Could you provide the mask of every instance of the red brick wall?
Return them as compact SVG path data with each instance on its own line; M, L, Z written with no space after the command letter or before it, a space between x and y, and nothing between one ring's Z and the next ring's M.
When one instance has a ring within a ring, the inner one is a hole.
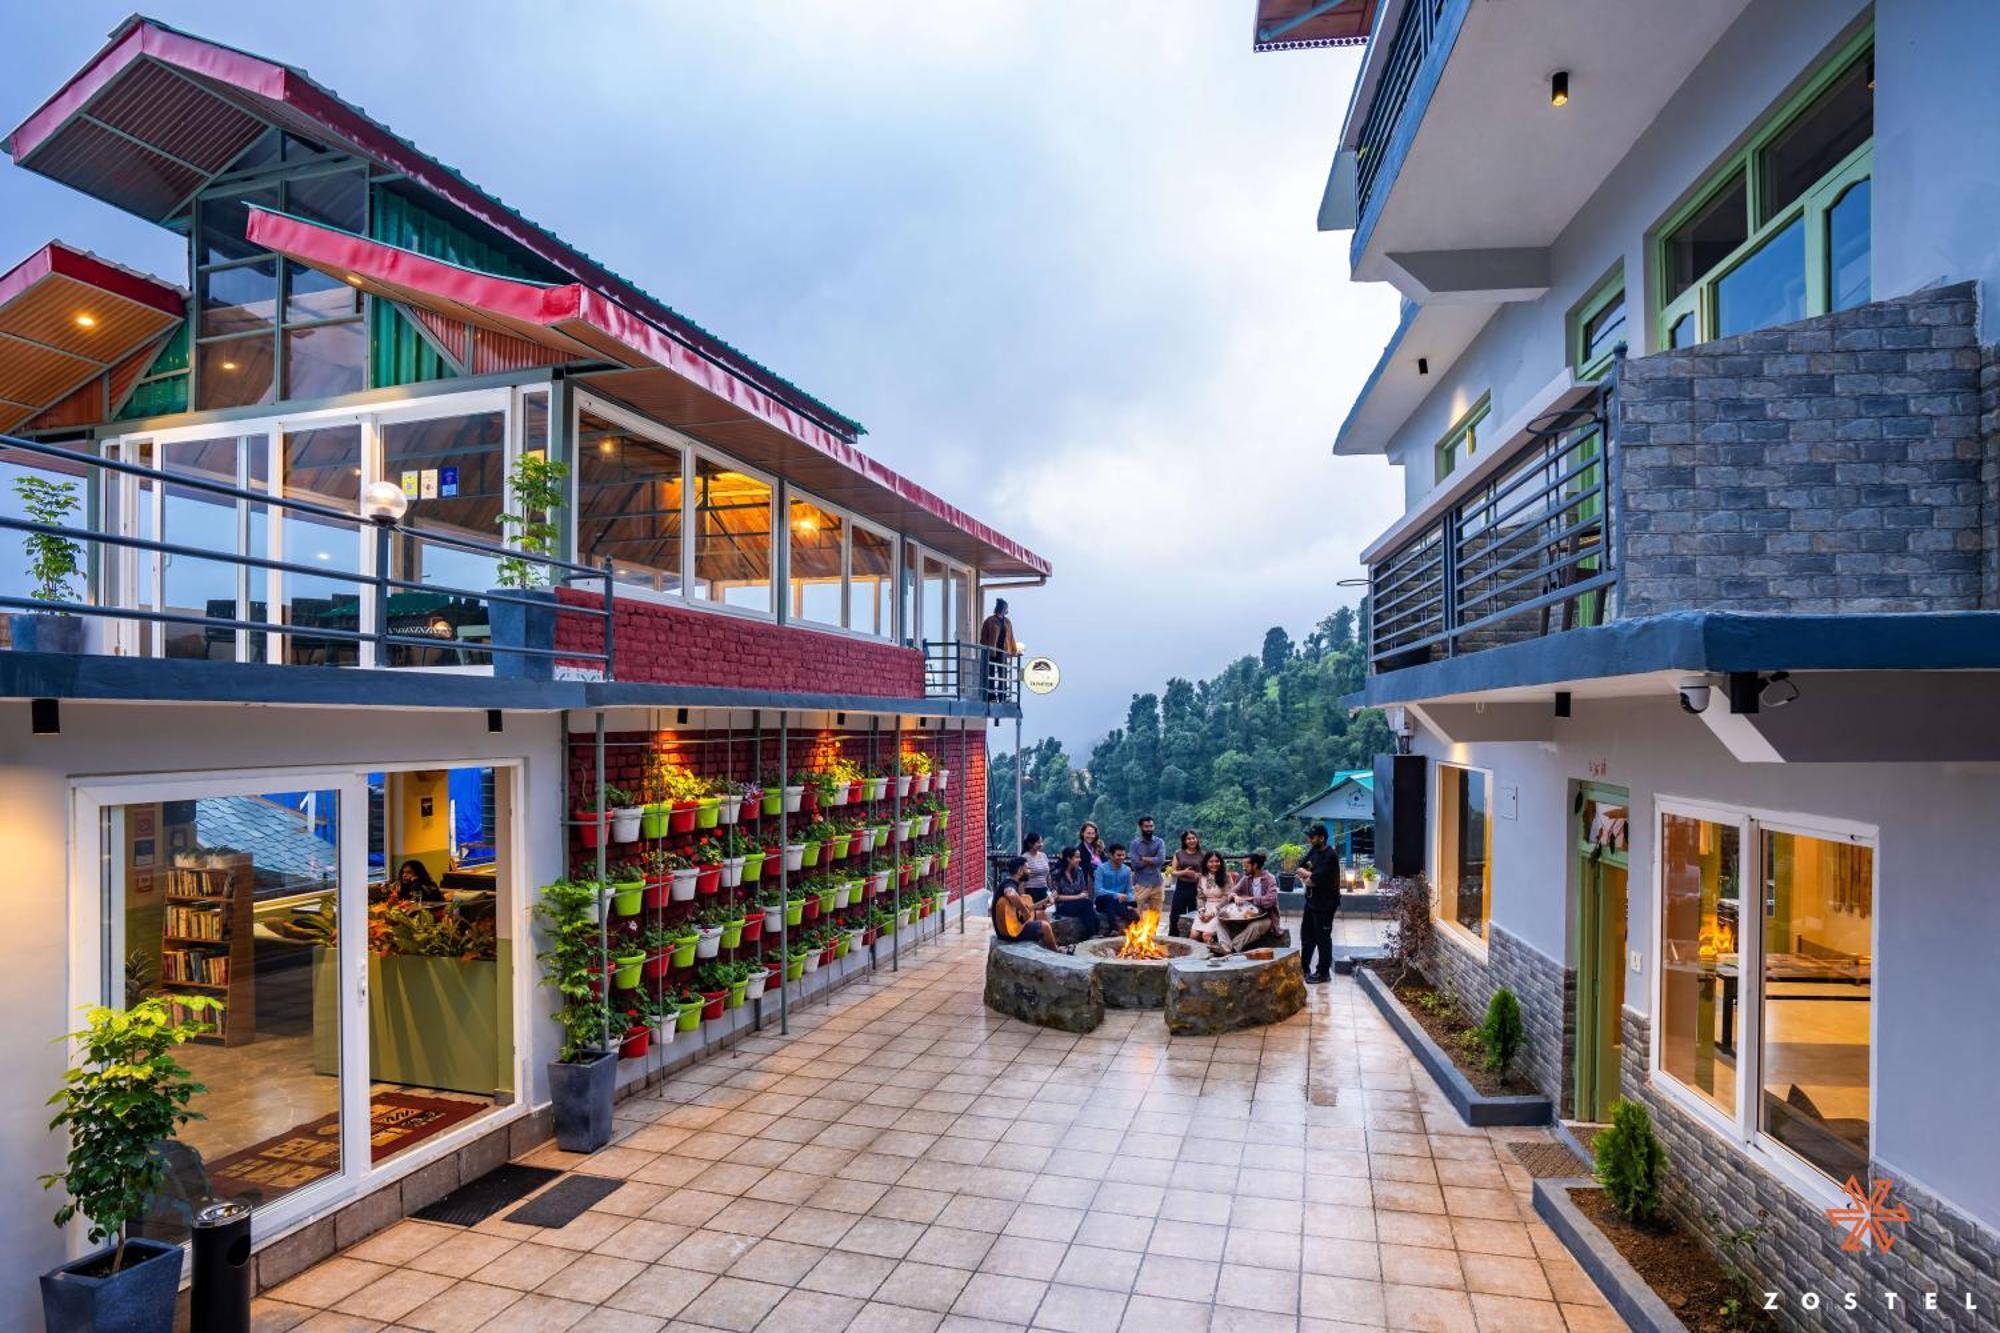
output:
M616 605L615 678L622 681L918 699L924 691L922 654L915 649L793 626L781 626L732 615L620 598ZM557 648L584 652L602 652L602 621L584 616L558 616ZM593 593L562 588L558 596L567 604L601 606L601 598Z

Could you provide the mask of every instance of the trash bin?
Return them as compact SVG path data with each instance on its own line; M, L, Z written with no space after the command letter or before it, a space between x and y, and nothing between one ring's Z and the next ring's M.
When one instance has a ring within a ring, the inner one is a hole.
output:
M202 1333L249 1333L252 1293L251 1246L251 1205L234 1201L215 1201L196 1210L192 1227L191 1328Z

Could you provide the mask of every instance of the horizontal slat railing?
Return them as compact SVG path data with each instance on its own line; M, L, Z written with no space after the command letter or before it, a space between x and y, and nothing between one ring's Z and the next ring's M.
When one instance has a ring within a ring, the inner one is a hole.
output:
M1447 0L1410 0L1390 43L1381 76L1374 91L1357 142L1356 184L1359 213L1366 214L1387 155L1388 145L1402 119L1421 70L1434 45L1437 27Z
M1373 671L1385 671L1604 622L1613 610L1618 574L1614 560L1617 505L1615 432L1611 429L1614 374L1580 405L1548 414L1533 424L1517 452L1497 472L1371 565L1369 572L1370 660Z
M456 645L468 654L563 660L595 665L607 680L614 678L615 581L609 560L599 568L452 534L380 523L332 506L245 488L211 478L92 455L58 445L0 435L0 455L30 465L39 458L60 475L80 478L86 493L80 500L98 500L96 512L113 513L121 507L108 501L102 484L111 477L130 477L178 492L193 491L267 510L308 517L316 523L353 531L361 552L360 534L371 536L373 571L304 563L90 527L49 524L0 514L0 531L69 541L86 552L125 551L354 586L357 610L355 627L170 610L142 603L136 596L103 596L104 577L97 580L101 595L90 601L55 600L0 594L0 610L68 614L108 621L187 626L215 632L269 634L310 644L335 643L434 650ZM560 614L598 619L602 625L602 650L596 651L396 633L391 628L387 601L394 591L415 592L466 604L546 606L527 590L475 589L396 577L389 574L391 540L441 547L542 570L539 582L550 587L599 584L604 594L600 607L563 603ZM372 602L369 628L359 625L363 597Z
M1003 705L1018 705L1021 674L1021 656L975 643L925 640L923 646L925 661L925 693L927 698L949 698Z

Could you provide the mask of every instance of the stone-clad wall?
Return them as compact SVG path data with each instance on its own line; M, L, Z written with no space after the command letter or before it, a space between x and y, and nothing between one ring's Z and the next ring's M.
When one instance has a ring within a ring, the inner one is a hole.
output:
M1983 352L1980 370L1980 432L1988 447L1982 459L1980 476L1988 533L2000 532L2000 347L1988 346ZM2000 536L1990 536L1981 552L1981 606L1988 609L2000 607Z
M1425 966L1435 983L1455 994L1473 1018L1481 1018L1493 994L1503 985L1513 991L1521 1005L1527 1038L1520 1061L1520 1072L1566 1115L1572 1107L1575 972L1489 922L1491 938L1485 961L1448 929L1438 928L1433 959Z
M1625 363L1619 388L1621 616L1631 617L1690 610L1816 613L1967 610L2000 605L1994 534L2000 518L2000 488L1982 431L1982 354L1976 338L1977 284L1967 282ZM2000 389L1988 377L1989 410L2000 413Z
M1669 1211L1720 1250L1719 1238L1745 1228L1762 1227L1754 1242L1730 1256L1760 1290L1779 1292L1779 1322L1799 1333L1874 1333L1878 1330L1990 1330L2000 1325L2000 1237L1898 1175L1891 1163L1870 1162L1870 1177L1895 1180L1893 1200L1909 1206L1910 1222L1893 1228L1897 1242L1887 1251L1842 1252L1839 1235L1819 1203L1799 1195L1662 1094L1649 1078L1650 1022L1627 1008L1622 1014L1621 1080L1625 1096L1647 1103L1669 1157ZM1798 1304L1806 1292L1818 1292L1822 1308L1809 1312ZM1922 1309L1923 1293L1938 1292L1938 1310ZM1856 1310L1842 1308L1848 1291L1857 1296ZM1883 1297L1892 1290L1900 1297L1893 1311ZM1969 1313L1963 1303L1969 1292L1977 1308Z

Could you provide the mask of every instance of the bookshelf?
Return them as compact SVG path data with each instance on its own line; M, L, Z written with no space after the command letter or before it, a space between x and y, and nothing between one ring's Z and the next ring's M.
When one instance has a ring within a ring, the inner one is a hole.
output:
M255 1033L253 866L249 855L230 856L221 865L175 866L168 870L162 923L159 988L171 1003L177 996L205 996L222 1001L223 1010L194 1016L175 1004L175 1017L199 1017L217 1029L197 1039L230 1047L252 1041Z

